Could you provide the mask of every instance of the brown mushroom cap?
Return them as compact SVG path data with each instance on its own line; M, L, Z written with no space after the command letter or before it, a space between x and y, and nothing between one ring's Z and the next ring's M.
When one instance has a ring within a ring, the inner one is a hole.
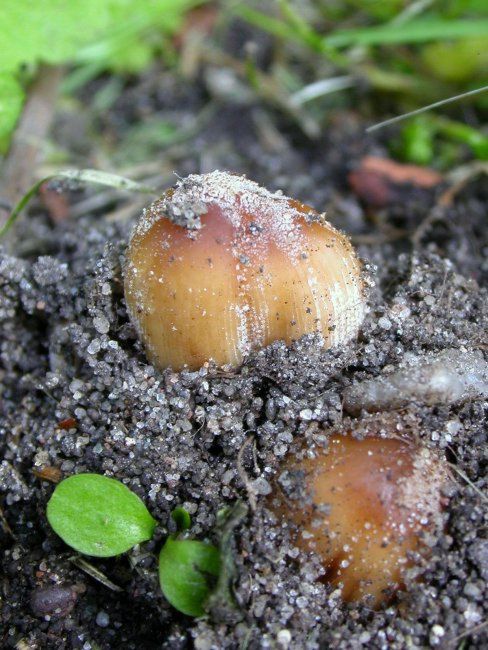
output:
M388 599L397 590L404 587L403 575L406 568L412 565L411 552L428 555L428 547L423 540L424 534L442 531L442 486L447 480L446 464L438 459L432 452L411 442L396 438L367 437L361 441L350 436L337 435L330 438L328 451L296 463L289 461L287 468L302 478L303 488L310 498L306 502L275 497L271 502L271 506L285 522L290 521L298 527L294 542L305 551L315 551L322 559L326 572L326 580L341 589L343 598L347 601L358 600L368 595L368 605L376 607Z
M327 346L345 343L356 334L364 315L363 286L359 262L349 241L311 208L277 193L273 194L244 178L223 172L215 172L205 175L188 177L146 210L135 230L128 248L125 282L126 299L130 314L144 342L149 359L159 367L197 369L210 359L221 365L238 365L251 350L259 349L276 340L293 341L307 333L320 332Z

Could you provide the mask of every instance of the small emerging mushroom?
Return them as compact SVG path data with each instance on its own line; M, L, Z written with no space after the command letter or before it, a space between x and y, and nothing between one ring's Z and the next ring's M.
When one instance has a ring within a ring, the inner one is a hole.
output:
M411 552L417 552L426 557L429 548L423 539L424 535L438 533L442 528L442 486L447 480L446 464L438 459L432 452L409 441L396 438L367 437L361 440L345 435L335 435L330 439L328 451L302 461L289 461L287 470L280 482L288 487L288 496L283 495L272 498L271 507L287 526L289 521L295 525L297 531L294 543L304 551L315 551L321 558L326 571L325 580L340 589L345 601L365 600L372 607L377 607L404 586L403 575L406 568L412 566ZM295 495L291 495L289 487L294 484Z
M307 333L319 332L328 347L343 344L356 335L364 314L363 284L359 262L348 239L311 208L279 193L271 193L250 180L224 172L216 171L206 175L193 175L181 181L145 210L133 233L128 249L125 279L125 294L129 312L145 345L149 359L158 367L197 369L210 359L221 365L238 365L249 352L281 339L289 343Z

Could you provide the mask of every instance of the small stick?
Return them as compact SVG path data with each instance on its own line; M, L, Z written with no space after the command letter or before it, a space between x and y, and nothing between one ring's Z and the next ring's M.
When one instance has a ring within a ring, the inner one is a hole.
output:
M15 205L32 185L36 170L42 156L46 137L53 119L56 98L63 72L62 68L41 65L36 79L32 85L20 119L12 139L11 145L2 170L2 180L0 186L0 194L2 201L0 209L0 227L4 224L8 216L8 212L4 208L6 204Z
M453 638L449 643L450 646L454 646L456 644L462 639L473 634L477 634L481 631L488 626L488 620L486 620L471 628L467 629L462 633Z
M237 457L237 468L238 474L246 489L248 494L249 502L253 511L255 511L257 506L256 495L255 490L254 490L250 479L244 467L244 462L243 457L246 450L248 446L254 442L254 436L249 436L244 442L239 451Z
M121 592L124 590L120 587L107 578L108 577L86 560L80 556L73 556L68 559L79 568L86 573L91 577L109 589L115 592Z

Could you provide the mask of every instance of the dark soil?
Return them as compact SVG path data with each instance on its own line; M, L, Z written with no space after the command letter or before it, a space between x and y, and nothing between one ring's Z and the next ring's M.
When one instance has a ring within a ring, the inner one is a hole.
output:
M305 337L289 349L278 342L252 356L235 372L207 366L196 372L159 372L149 365L128 319L123 296L122 266L128 237L137 216L107 221L99 209L53 226L44 208L34 207L16 232L17 246L0 258L1 389L0 440L3 461L0 465L2 571L1 640L5 648L255 648L486 648L488 554L487 461L488 401L474 400L460 404L410 404L400 413L374 415L403 429L448 459L453 465L444 533L435 540L422 580L409 579L406 592L376 613L363 605L344 605L336 592L318 580L322 572L317 558L301 555L264 506L286 455L298 446L321 447L333 430L364 426L370 415L351 420L342 411L342 392L351 383L392 371L411 353L421 355L449 348L486 351L488 342L486 186L475 180L462 189L413 252L410 237L435 204L443 187L428 190L407 186L384 209L372 211L351 192L346 176L366 154L387 155L383 142L364 136L364 125L352 114L342 113L320 139L310 142L289 120L254 101L239 103L227 99L213 103L213 112L191 141L154 154L163 169L184 175L222 169L243 173L272 190L278 189L323 211L334 224L354 237L370 277L369 312L358 339L343 349L324 351L316 337ZM156 540L114 560L86 560L120 589L83 571L73 552L50 530L44 512L54 485L46 479L54 467L64 476L89 470L118 478L140 495L161 525ZM169 526L169 513L180 504L192 514L192 536L217 541L216 513L240 501L249 505L248 514L234 530L232 548L236 564L235 607L218 602L207 619L195 621L177 613L164 599L157 583L157 554ZM150 114L179 114L182 122L198 113L210 100L206 81L189 85L156 71L126 91L98 126L116 142L131 124ZM67 127L68 117L59 114L54 132L83 157L83 134Z

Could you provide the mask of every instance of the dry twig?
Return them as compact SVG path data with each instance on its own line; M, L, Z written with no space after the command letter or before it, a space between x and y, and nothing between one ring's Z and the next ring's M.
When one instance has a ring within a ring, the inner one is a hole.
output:
M8 212L5 208L16 204L32 185L37 168L43 153L43 146L51 124L54 113L56 97L63 72L62 68L40 65L38 75L31 88L2 170L2 181L0 185L0 194L2 201L0 208L0 227L4 224L8 216Z

